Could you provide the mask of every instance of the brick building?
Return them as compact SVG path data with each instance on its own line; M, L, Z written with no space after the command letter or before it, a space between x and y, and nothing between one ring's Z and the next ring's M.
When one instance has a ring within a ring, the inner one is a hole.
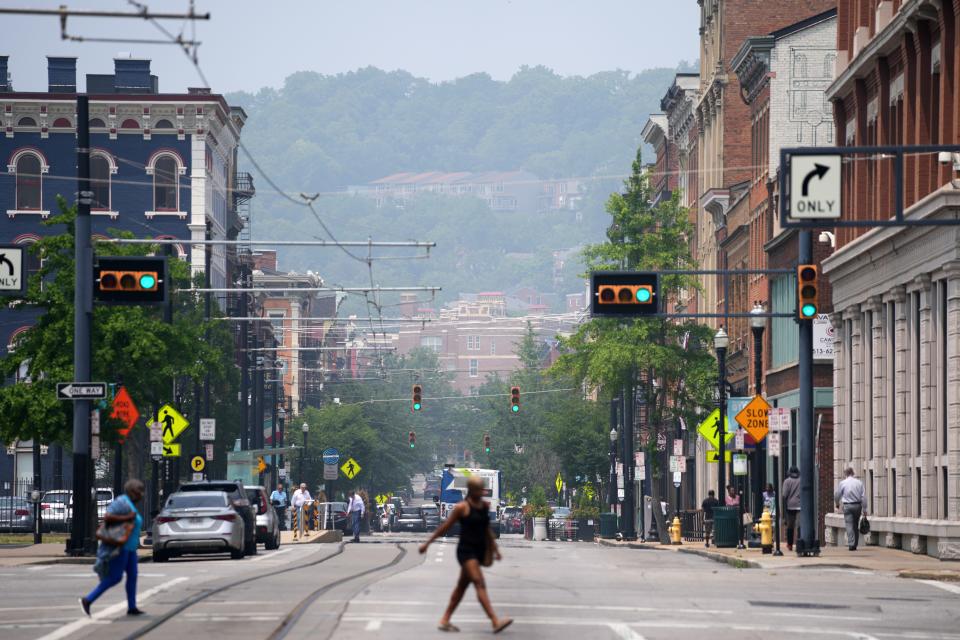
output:
M845 466L852 466L865 482L872 531L867 542L945 558L960 558L960 234L957 227L838 229L836 252L823 262L832 286L836 359L834 363L835 409L833 482L840 478ZM959 140L957 89L959 68L957 2L922 0L844 0L839 4L835 79L826 93L834 105L837 141L841 145L891 145L958 144ZM960 207L960 193L951 181L956 178L957 163L949 155L939 164L937 154L906 155L902 176L895 176L890 159L867 159L846 164L843 185L843 217L864 220L892 215L895 179L903 179L905 217L917 219L955 218ZM838 514L827 514L827 540L835 540L844 523Z

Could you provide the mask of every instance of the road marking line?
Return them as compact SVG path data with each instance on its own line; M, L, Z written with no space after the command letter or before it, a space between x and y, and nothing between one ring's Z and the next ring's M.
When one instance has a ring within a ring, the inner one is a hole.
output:
M51 568L51 565L43 565L39 566L32 566L27 568L28 571L42 571L47 570Z
M540 603L504 603L503 607L545 609L586 610L595 610L642 613L647 612L662 612L663 608L608 605L587 605ZM437 602L419 601L404 601L361 599L350 600L350 605L409 606L422 606L435 607ZM733 610L669 608L671 612L684 613L694 613L714 615L733 615Z
M940 581L932 580L915 580L918 582L922 583L956 594L960 594L960 585L953 584Z
M609 623L608 626L621 640L645 640L643 636L637 633L627 624L615 623Z
M290 552L291 550L290 548L286 548L272 553L268 555L258 555L257 557L250 560L251 562L255 562L267 559L274 558L279 555Z
M378 619L371 619L365 627L365 631L379 631L382 626L382 621Z
M813 618L839 620L862 621L870 621L875 622L880 620L880 618L874 617L865 617L821 614L807 613L777 612L765 612L765 616L791 617L806 618Z
M0 608L0 613L5 612L10 612L36 610L62 610L75 609L77 605L48 605L50 606L19 607Z
M83 617L63 626L49 634L43 636L38 640L57 640L64 638L89 625L104 622L109 622L107 618L125 611L127 606L127 602L123 601L110 606L90 617ZM138 595L138 602L142 602L176 585L189 580L187 577L180 577L161 584Z

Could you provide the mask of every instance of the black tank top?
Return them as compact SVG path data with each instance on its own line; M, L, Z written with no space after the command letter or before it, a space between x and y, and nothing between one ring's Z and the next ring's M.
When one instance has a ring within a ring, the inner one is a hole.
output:
M460 518L460 535L458 545L461 548L479 551L485 550L487 539L487 530L489 526L490 518L488 509L478 509L468 502L468 514Z

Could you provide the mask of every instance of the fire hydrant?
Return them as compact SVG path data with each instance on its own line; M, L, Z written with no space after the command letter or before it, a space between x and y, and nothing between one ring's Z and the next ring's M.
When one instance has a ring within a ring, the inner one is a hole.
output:
M671 544L682 544L681 539L681 524L678 516L675 516L672 523L668 529L670 536L671 540Z
M758 523L754 525L754 531L760 534L762 551L765 555L772 553L773 539L773 523L769 508L765 508Z

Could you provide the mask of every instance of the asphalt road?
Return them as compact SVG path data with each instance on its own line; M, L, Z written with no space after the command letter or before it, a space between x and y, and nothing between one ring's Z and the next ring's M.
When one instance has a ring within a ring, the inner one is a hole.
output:
M587 543L530 543L511 535L501 539L505 559L485 573L496 610L517 620L504 637L565 639L792 638L944 638L960 640L960 586L923 583L875 573L837 569L740 570L695 556L660 551L606 548ZM447 637L435 628L458 572L453 540L435 544L425 557L416 553L417 536L371 535L364 544L290 546L239 561L216 558L174 560L163 565L141 564L140 602L148 617L127 619L122 588L115 588L94 606L94 619L80 617L76 599L96 582L89 566L51 565L4 569L0 574L0 639L115 638L267 638L356 640L361 639ZM470 590L453 621L462 629L457 638L489 637L489 625Z

